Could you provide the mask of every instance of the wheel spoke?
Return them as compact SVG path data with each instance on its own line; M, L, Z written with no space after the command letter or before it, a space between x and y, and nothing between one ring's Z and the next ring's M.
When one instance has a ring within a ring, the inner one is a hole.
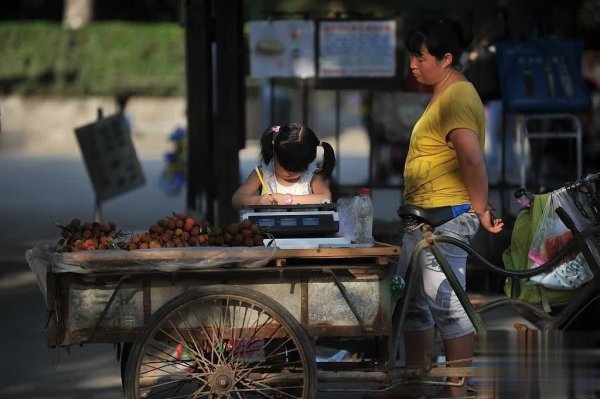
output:
M258 313L255 321L255 325L253 327L254 331L250 337L245 339L254 341L258 341L256 338L258 334L257 333L264 327L268 324L270 320L273 320L271 316L267 314L267 319L259 328L258 324L260 321L261 317L264 312L262 311ZM236 364L236 370L239 365L245 364L247 362L244 362L246 351L245 352L246 347L244 347L244 351L242 355L242 360L240 363L239 358ZM278 322L278 326L272 334L271 337L274 335L277 330L281 327ZM268 346L265 343L264 347ZM243 342L241 338L239 340ZM232 353L233 355L233 350Z
M215 310L211 319L213 321L212 332L213 338L213 342L218 342L217 346L213 346L212 353L216 353L216 356L219 364L227 362L223 355L226 348L224 347L225 343L221 331L221 325L214 324L215 320L217 319L217 315ZM222 312L220 312L219 318L222 318Z
M183 342L182 344L193 352L195 359L200 367L201 366L203 370L207 373L211 371L211 365L206 358L203 351L199 348L195 338L192 333L193 329L190 325L187 317L182 317L182 323L184 323L189 334L190 338L194 346L194 350L187 345L187 342ZM198 315L190 307L189 311L193 314L196 319L198 319Z
M243 320L242 324L239 329L239 333L237 337L234 337L233 328L232 331L232 340L237 349L237 346L235 339L236 338L238 342L243 342L244 338L242 336L245 330L246 322L246 317L249 311L250 314L254 313L254 305L249 306L245 306L244 320ZM227 358L227 362L234 362L236 356L236 352L233 347ZM237 369L237 365L244 362L239 362L239 358L235 363L234 369ZM238 306L242 307L241 301L237 301L241 304ZM242 354L242 360L244 357L245 353Z
M158 356L155 354L149 352L145 352L148 357L153 357L168 363L172 363L177 366L187 366L190 368L194 368L194 360L187 361L179 359L171 354L177 350L173 347L162 341L153 339L148 346L158 352L163 354L167 356L166 359ZM208 373L211 371L207 368L203 368L204 373ZM159 348L159 345L169 351L167 352ZM166 335L170 335L165 332L162 332ZM174 360L169 360L169 358L172 359Z
M265 358L265 363L259 363L245 370L245 373L240 376L240 378L244 378L250 373L265 364L268 364L268 366L272 367L275 365L271 363L267 363ZM283 342L278 346L271 351L270 350L270 355L267 357L274 357L279 355L279 353L274 352L276 351L283 347L287 342L291 341L291 339L289 338ZM281 352L280 354L286 353L286 357L292 351L286 349L285 352ZM286 361L285 363L279 363L283 365L288 365L290 364ZM269 342L269 344L272 340L272 336ZM296 351L297 349L293 350ZM275 353L275 355L272 354Z
M209 344L210 351L211 355L210 362L214 367L215 362L213 357L214 353L217 349L217 345L215 345L215 341L213 336L212 335L214 334L209 334L204 325L202 321L195 312L193 314L196 319L198 322L199 326L207 340Z
M313 395L316 391L316 370L309 339L299 323L281 305L263 294L235 286L213 286L187 292L172 300L155 312L134 344L134 357L127 367L126 390L128 398L177 399L245 399L249 398L298 399Z
M146 366L153 368L147 372L156 371L164 371L163 368L170 366L174 367L181 366L182 362L178 359L170 354L162 350L153 344L149 342L149 348L154 349L159 353L161 353L167 356L167 358L161 357L157 354L146 351L145 353L145 357L157 359L155 361L143 362ZM159 341L152 341L153 343L162 345L170 349L167 345ZM153 366L154 363L163 365L161 367L157 367ZM186 363L184 364L191 366L190 364ZM170 357L174 360L169 360Z

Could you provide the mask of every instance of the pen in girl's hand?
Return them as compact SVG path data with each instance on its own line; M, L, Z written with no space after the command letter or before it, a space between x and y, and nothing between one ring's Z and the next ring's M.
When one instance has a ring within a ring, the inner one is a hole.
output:
M258 177L260 182L263 189L262 195L263 194L271 194L268 187L265 182L258 167L255 167L254 169Z

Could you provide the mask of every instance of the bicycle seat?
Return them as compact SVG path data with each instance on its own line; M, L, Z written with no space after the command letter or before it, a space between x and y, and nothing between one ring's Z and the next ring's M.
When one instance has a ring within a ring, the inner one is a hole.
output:
M435 227L442 225L455 217L450 206L434 208L423 208L413 205L403 205L398 208L397 213L400 218L415 218L418 223L424 223L430 226Z

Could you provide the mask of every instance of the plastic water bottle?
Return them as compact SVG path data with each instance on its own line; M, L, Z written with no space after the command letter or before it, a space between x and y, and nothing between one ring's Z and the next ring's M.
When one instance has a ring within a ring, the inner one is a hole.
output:
M366 188L360 189L360 195L356 204L355 213L356 211L356 233L354 242L357 244L366 245L373 245L374 241L372 233L373 217L373 206L370 194L370 189Z

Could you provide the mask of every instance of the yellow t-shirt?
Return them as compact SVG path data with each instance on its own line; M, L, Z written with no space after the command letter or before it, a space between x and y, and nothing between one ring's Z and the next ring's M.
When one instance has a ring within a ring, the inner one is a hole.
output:
M473 85L466 81L460 81L452 84L432 103L430 103L414 127L412 133L404 171L404 202L426 208L466 204L470 203L469 197L460 175L458 160L454 149L447 136L452 130L459 128L468 128L477 134L483 152L485 141L485 115L483 105Z

